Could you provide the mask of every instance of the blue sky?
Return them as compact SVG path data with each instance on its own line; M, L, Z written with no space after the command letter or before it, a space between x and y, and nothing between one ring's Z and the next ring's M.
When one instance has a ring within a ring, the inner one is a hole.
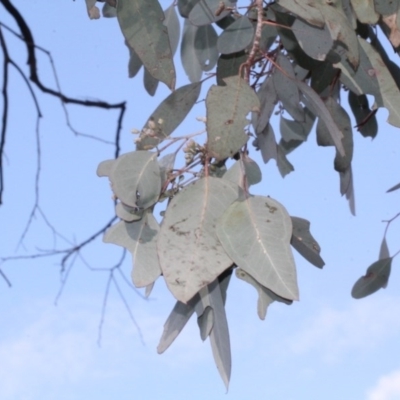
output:
M290 400L339 399L391 400L400 398L400 368L398 353L400 335L398 258L394 262L388 288L366 299L356 301L349 296L352 285L377 258L385 225L380 221L393 217L400 209L399 192L385 194L387 189L400 181L400 131L386 124L387 110L380 110L378 114L380 129L376 140L364 139L355 131L354 172L357 216L353 217L339 191L339 178L333 168L334 149L317 147L314 133L304 145L288 157L296 170L283 180L273 162L263 167L263 182L254 188L254 192L271 196L283 203L290 213L310 220L312 232L319 242L326 265L321 272L296 254L301 301L289 306L273 303L264 322L257 319L255 290L234 278L228 292L227 311L231 337L233 364L230 388L227 394L214 364L208 341L202 344L195 321L191 321L173 345L161 356L155 352L163 327L174 301L160 278L149 300L144 300L120 281L141 333L130 320L116 290L112 287L103 326L101 347L96 343L108 273L91 271L78 259L58 303L54 304L60 285L59 258L9 262L1 266L14 285L10 290L0 281L0 398L5 400L156 399L245 399L258 397ZM42 0L26 2L20 0L14 2L31 26L36 42L52 52L63 90L70 96L97 98L113 102L129 100L122 133L123 152L133 150L132 128L141 128L152 111L169 92L161 85L153 99L142 88L142 71L133 81L127 78L128 55L116 19L93 21L88 19L83 1L46 2ZM104 225L114 212L108 183L94 174L99 161L112 157L113 149L105 144L73 135L67 127L61 105L50 96L39 95L43 115L40 126L42 161L40 204L49 219L70 242L79 242ZM1 256L30 254L40 249L65 248L67 244L58 238L55 243L52 233L38 216L22 245L17 246L34 201L33 194L36 157L34 125L36 116L29 93L17 73L13 70L9 81L12 89L6 153L6 188L0 218L3 229L0 251ZM117 113L83 109L69 105L70 119L77 130L109 139L114 137ZM120 250L115 246L98 241L82 252L92 267L106 268L118 261ZM202 127L195 117L205 115L204 106L200 103L176 132L181 135L193 132ZM388 243L391 254L400 249L400 226L397 221L388 232ZM39 72L49 87L55 85L47 59L39 55ZM13 56L22 64L26 61L23 46L7 34ZM128 256L122 269L129 277L131 264ZM178 86L187 83L179 66ZM259 154L253 155L260 162Z

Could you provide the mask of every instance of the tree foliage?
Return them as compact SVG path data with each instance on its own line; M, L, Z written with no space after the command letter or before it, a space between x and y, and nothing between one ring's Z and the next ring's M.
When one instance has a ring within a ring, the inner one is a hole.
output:
M97 174L110 180L115 199L115 211L120 221L107 230L103 241L125 247L133 256L132 282L137 288L145 288L148 297L156 280L162 276L177 302L166 322L158 348L160 354L169 347L191 317L196 314L202 341L209 337L216 365L227 388L231 371L231 357L225 303L229 282L233 275L253 286L258 294L257 314L265 320L268 306L275 301L289 305L300 297L292 248L296 249L307 261L319 268L324 267L320 246L311 233L310 222L300 217L289 215L283 204L269 196L252 194L250 187L262 181L261 169L251 157L251 152L259 151L265 164L274 158L282 178L295 170L287 156L306 141L314 126L319 146L333 146L336 152L332 165L339 175L340 193L348 199L351 212L355 214L352 163L354 147L350 110L357 123L356 129L365 137L375 138L378 133L377 113L382 106L389 111L388 123L400 128L400 67L389 58L378 34L383 33L397 54L400 49L400 2L385 0L306 0L250 1L241 5L235 0L179 0L163 11L158 0L106 0L100 9L96 0L86 0L88 15L92 19L116 17L129 51L128 74L132 79L144 67L144 89L154 97L160 82L172 91L148 117L143 129L136 131L136 150L99 163ZM390 254L386 241L387 230L398 215L387 223L378 259L354 285L352 292L354 298L364 298L387 285L393 259L400 251ZM202 88L206 88L204 130L179 137L173 136L174 130L184 121L195 104L199 102ZM177 88L174 55L179 47L182 66L190 83ZM279 133L272 127L272 118L278 120ZM387 191L400 189L399 183Z

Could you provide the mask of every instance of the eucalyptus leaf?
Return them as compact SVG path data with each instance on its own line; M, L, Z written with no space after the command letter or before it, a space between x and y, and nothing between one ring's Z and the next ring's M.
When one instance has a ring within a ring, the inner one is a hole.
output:
M173 169L175 163L176 153L169 153L171 154L167 154L158 160L160 169L160 173L162 185L166 182L168 177L168 173Z
M129 207L120 202L116 205L115 211L116 209L116 215L121 219L126 222L131 222L136 221L142 218L143 214L143 211L138 211L137 208Z
M137 54L145 66L154 77L165 84L174 91L176 78L167 29L163 24L164 14L158 0L118 0L117 7L117 16L122 32L130 46Z
M173 4L164 11L165 18L163 23L167 27L170 44L171 48L172 56L175 54L179 44L180 36L180 22L177 14L175 5Z
M394 186L387 190L387 192L392 192L396 190L400 189L400 183L399 183Z
M259 113L253 112L252 116L253 124L254 129L257 134L261 133L266 128L269 123L270 118L276 105L278 101L278 97L275 88L274 84L273 79L267 77L262 84L260 88L257 93L260 103L260 109Z
M323 27L325 23L323 16L321 12L318 7L318 1L316 0L299 1L287 0L278 0L278 4L283 7L287 9L288 11L292 12L311 24L319 27Z
M187 18L189 17L190 12L193 8L200 0L178 0L177 3L179 13L182 17Z
M152 283L161 275L161 271L157 253L156 243L159 227L157 222L151 213L147 213L141 220L129 223L121 221L109 228L102 239L106 243L112 243L126 248L132 255L132 261L133 265L132 278L133 284L137 287L145 287Z
M378 126L375 114L369 107L368 99L366 95L358 95L349 90L348 101L357 123L357 128L364 137L368 137L375 138L378 132Z
M260 284L253 278L247 273L243 270L237 267L236 272L236 276L240 279L248 283L253 286L256 290L258 294L257 312L260 319L265 320L266 315L268 306L275 301L279 301L289 305L292 304L292 300L288 300L278 296L270 290Z
M249 112L259 109L259 102L256 95L247 82L238 76L235 76L224 79L227 85L222 87L221 86L213 85L208 92L206 100L207 118L207 134L208 138L207 147L209 154L217 160L221 160L232 156L237 153L240 149L248 140L248 136L244 132L244 128L248 123L246 116Z
M278 145L277 148L277 165L280 173L283 178L288 174L293 171L294 171L294 168L287 158L285 153L280 145Z
M249 157L246 156L241 160L236 161L227 171L223 176L223 178L231 181L239 186L243 187L243 182L244 174L246 177L246 181L249 186L259 183L262 179L262 174L260 169L257 163Z
M144 87L147 92L150 96L154 96L154 95L156 92L158 85L158 83L159 81L151 75L147 69L148 68L144 68Z
M117 197L127 206L133 208L146 209L157 202L161 188L161 180L159 166L157 162L157 154L145 151L134 151L123 155L116 159L113 164L108 176L111 182L113 191ZM105 166L109 165L107 160L99 165L98 170L98 174L104 171Z
M352 170L351 166L350 166L343 172L339 172L340 180L340 190L341 194L346 196L346 198L348 201L351 213L354 215L356 214L355 209L355 198L353 181Z
M217 226L217 235L225 250L237 266L249 274L261 284L280 296L290 300L298 300L298 291L295 264L290 247L290 239L292 235L292 222L285 208L279 203L271 198L263 196L253 196L240 201L236 201L229 207L218 221Z
M256 140L257 147L260 149L263 161L266 163L271 159L277 160L277 146L274 131L272 125L268 124L263 131L258 134Z
M351 0L351 3L358 20L362 23L367 24L371 24L375 25L379 19L379 14L375 11L374 0Z
M206 25L198 28L195 34L195 38L194 42L195 52L200 65L203 71L209 71L214 68L217 63L219 54L217 48L217 42L218 36L213 26L211 25Z
M201 83L197 82L183 86L172 93L161 103L151 115L151 116L142 130L137 145L137 150L148 150L153 148L163 141L166 138L177 128L186 117L196 102L199 96L201 88Z
M230 14L229 7L235 6L237 0L226 0L223 4L227 6L221 9L221 0L199 0L192 9L189 14L189 19L192 24L196 26L208 25L221 19ZM218 13L217 12L218 10L222 10Z
M143 64L141 60L133 48L132 49L126 41L125 43L128 48L130 53L130 57L128 65L128 74L129 78L132 78L137 75Z
M203 341L205 341L210 334L214 324L214 314L213 310L210 306L206 306L204 310L198 317L197 321L200 331L200 336Z
M103 5L102 12L103 17L108 18L113 18L117 16L116 9L116 8L111 6L107 3L106 3Z
M302 218L292 216L291 218L293 226L291 241L291 245L308 261L315 266L321 269L325 264L323 260L320 256L320 252L321 250L319 245L312 235L310 231L310 222Z
M186 74L191 82L199 82L201 78L202 74L202 67L197 57L194 43L195 41L196 34L199 28L191 24L189 20L185 20L184 23L183 35L181 45L181 57L182 65L184 69Z
M392 257L388 257L390 258L381 259L375 262L369 266L367 270L366 275L360 278L353 286L351 294L353 298L358 299L362 298L374 293L380 289L386 287L387 285L391 270Z
M390 255L386 239L386 236L384 236L382 241L381 244L379 255L379 258L380 260L390 258Z
M218 60L217 65L217 84L220 86L226 86L225 78L239 75L241 65L247 60L248 55L243 51L227 55L221 55ZM243 78L243 70L241 75Z
M221 273L232 265L232 261L225 252L216 235L215 228L216 221L234 200L238 199L239 190L238 186L231 182L220 178L204 177L184 189L173 197L165 213L157 245L160 262L164 277L169 289L178 300L186 302L190 299L203 287L215 280Z
M194 313L195 309L194 310L195 305L199 300L198 296L193 297L187 304L177 301L173 309L164 325L164 330L157 349L157 353L161 354L170 346L182 330L191 317Z
M296 79L292 64L286 56L280 54L277 58L276 62L278 67L273 71L272 78L278 99L281 101L284 108L295 120L304 121L305 118L303 109L300 104L300 95L298 86L295 81Z
M225 54L229 54L236 53L247 48L251 44L253 40L254 32L254 26L247 16L242 16L226 28L219 37L217 46L220 53Z

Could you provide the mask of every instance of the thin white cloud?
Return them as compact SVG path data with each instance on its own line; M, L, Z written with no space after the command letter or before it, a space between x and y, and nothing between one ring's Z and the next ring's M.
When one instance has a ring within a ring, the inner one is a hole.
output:
M400 335L400 320L392 317L397 314L399 298L380 297L376 296L359 301L354 301L349 308L340 310L328 307L323 308L316 316L306 321L302 329L290 337L288 346L294 354L302 354L313 351L318 351L325 361L332 362L341 358L344 354L354 350L364 349L367 342L369 349L377 346L381 343L382 339Z
M375 386L367 392L367 400L396 400L400 399L400 370L396 370L392 372L379 378L379 379Z

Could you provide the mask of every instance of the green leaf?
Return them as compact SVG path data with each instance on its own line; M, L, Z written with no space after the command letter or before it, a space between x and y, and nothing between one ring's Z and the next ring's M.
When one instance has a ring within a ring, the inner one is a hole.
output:
M129 207L120 202L116 205L115 211L116 209L116 215L121 219L126 222L131 222L136 221L142 218L143 214L143 211L138 211L137 208Z
M249 157L245 156L243 160L239 160L234 163L227 171L223 176L223 178L231 181L241 187L243 187L243 179L244 173L246 176L247 184L250 186L259 183L262 179L262 174L260 169L257 163Z
M351 4L358 19L361 23L374 25L378 22L379 18L379 14L375 10L374 4L374 0L351 0Z
M370 265L367 270L366 275L360 278L353 286L351 294L353 298L358 299L362 298L374 293L380 289L386 287L390 275L391 269L392 258L390 257L388 258L382 259Z
M168 173L173 169L175 163L176 153L169 153L171 154L167 154L158 160L160 168L160 173L162 185L166 182L168 177Z
M400 127L400 109L398 105L400 102L400 92L390 72L378 52L367 42L364 39L358 38L361 47L360 56L360 66L355 73L349 65L344 62L335 65L342 69L341 79L355 94L370 94L374 96L377 107L384 107L388 109L389 113L388 123L396 127Z
M353 184L352 169L350 165L344 172L339 172L340 180L340 191L342 195L345 195L349 203L350 210L353 216L354 214L355 216L355 203L354 186Z
M200 64L203 71L209 71L214 68L217 63L219 54L217 48L217 42L218 36L213 26L211 25L206 25L198 28L195 35L194 45L197 58Z
M224 382L228 391L228 387L231 373L231 354L229 332L223 298L218 280L216 280L210 284L207 288L209 292L210 304L213 310L214 322L210 335L210 341L214 359L220 375Z
M159 81L151 75L147 69L148 68L144 68L144 77L143 75L144 83L144 87L147 92L150 96L154 96L154 95L156 92L158 85Z
M112 185L113 192L126 206L145 210L157 202L161 188L161 182L159 166L157 160L157 154L145 151L134 151L123 155L114 161L110 170L107 168L110 165L109 160L102 162L99 166L97 171L98 175L106 169L109 173L108 175Z
M181 16L188 19L190 12L199 0L178 0L177 2L178 10Z
M188 77L191 82L196 82L200 81L202 74L202 69L201 65L198 60L194 44L196 34L199 28L191 24L189 20L185 20L184 23L183 35L181 45L181 57L182 65Z
M305 101L307 106L312 112L315 115L322 119L326 126L339 154L343 156L345 155L345 151L342 142L343 134L338 127L324 103L317 93L305 83L297 80L295 80L298 87L305 97Z
M226 86L221 86L213 85L208 92L206 100L207 116L207 132L208 138L207 147L209 154L217 160L221 160L232 156L237 153L240 149L247 141L248 137L244 132L244 128L248 123L246 116L249 112L259 108L259 102L257 96L247 82L237 76L225 78Z
M386 193L390 192L400 189L400 183L397 184L386 191L388 192Z
M390 255L386 239L386 236L384 236L382 241L380 249L379 258L380 260L390 258Z
M275 293L260 284L250 275L243 270L239 268L237 268L235 273L238 278L248 283L253 286L256 290L258 294L257 312L260 319L265 320L266 315L268 306L275 301L282 302L289 305L292 304L292 300L288 300L276 295Z
M271 159L277 160L277 146L274 131L272 125L268 124L262 132L258 133L255 142L256 147L260 149L262 157L264 163L267 163Z
M225 54L230 54L238 52L245 49L252 43L254 34L254 26L247 16L242 16L233 23L226 28L219 37L217 46L220 53Z
M156 351L161 354L170 346L182 330L193 314L195 305L199 300L198 294L193 299L189 300L187 304L178 301L175 305L167 320L164 325L163 333Z
M175 130L186 117L196 102L199 96L201 88L201 83L197 82L183 86L172 93L160 104L152 114L145 126L142 130L137 145L137 150L148 150L153 148L159 144Z
M198 313L198 317L197 321L200 331L200 336L203 342L204 341L205 341L210 334L214 324L214 314L213 310L210 306L206 306L202 311L200 315ZM205 289L203 287L200 292Z
M286 56L280 54L277 58L276 62L279 67L276 67L272 75L273 83L279 100L281 101L284 108L295 120L302 121L305 119L304 112L300 104L300 95L295 76L292 64Z
M333 40L344 44L345 53L348 60L354 69L357 69L359 65L359 48L356 34L352 26L345 13L338 7L331 6L331 4L322 2L322 3L319 7L329 31Z
M285 8L289 11L292 12L311 24L319 27L323 27L325 23L323 16L321 12L318 7L318 1L316 0L301 1L285 0L279 0L278 3L281 6Z
M116 12L116 8L111 6L107 3L104 3L102 10L102 13L103 17L108 18L113 18L117 16Z
M189 14L189 19L192 24L196 26L208 25L219 20L223 18L230 13L229 7L235 6L237 0L226 0L224 3L226 7L223 11L216 15L217 10L219 10L221 6L221 0L200 0L192 9Z
M315 266L321 269L325 264L323 260L320 256L320 252L321 250L319 245L312 235L310 231L310 222L302 218L292 216L291 218L293 226L291 241L291 245L308 261Z
M173 4L164 11L165 18L164 23L167 28L171 48L172 56L175 54L179 44L180 36L180 22L177 14L175 5Z
M298 18L296 18L291 28L298 42L305 53L316 60L323 61L326 59L327 55L333 46L333 40L326 25L322 27L318 27L310 24Z
M228 55L221 55L218 60L217 65L217 84L220 86L226 86L225 78L239 75L240 70L240 66L247 60L247 55L244 51ZM241 76L243 77L243 71Z
M257 93L260 103L260 109L259 113L254 112L252 116L252 120L254 129L257 134L261 133L266 128L269 123L270 118L277 103L278 99L274 84L273 79L269 78L266 78Z
M154 77L165 84L174 91L176 78L167 29L163 24L164 14L158 0L118 0L117 7L117 16L122 31L129 45L137 54L145 66Z
M102 239L106 243L112 243L126 248L132 255L132 261L133 265L132 278L133 284L137 287L145 287L152 283L161 275L161 271L157 253L156 243L159 227L157 222L151 213L146 213L141 220L129 223L121 221L109 228Z
M290 300L298 300L298 291L295 264L290 247L290 240L292 233L292 222L285 208L278 202L268 197L260 196L254 196L241 201L234 202L217 222L217 234L225 250L237 266L249 274L261 284L280 296Z
M400 4L399 0L374 0L375 10L378 14L385 16L387 15L391 15L397 12L400 6Z
M130 53L130 57L128 67L128 74L129 78L132 78L137 75L143 64L141 60L135 51L131 48L127 42L125 42L125 43L128 48Z
M281 147L282 146L278 145L277 150L277 165L280 173L283 178L288 174L293 171L294 171L294 168L287 158L284 151Z
M203 287L215 280L221 273L232 265L232 261L226 254L215 233L215 222L232 202L238 198L239 187L225 179L206 177L185 188L173 197L166 211L157 243L160 262L164 277L170 290L179 301L186 302L191 298Z
M378 126L375 114L374 115L369 107L368 99L366 95L358 95L349 90L348 102L356 120L357 124L357 128L364 137L368 137L375 138L378 132Z

